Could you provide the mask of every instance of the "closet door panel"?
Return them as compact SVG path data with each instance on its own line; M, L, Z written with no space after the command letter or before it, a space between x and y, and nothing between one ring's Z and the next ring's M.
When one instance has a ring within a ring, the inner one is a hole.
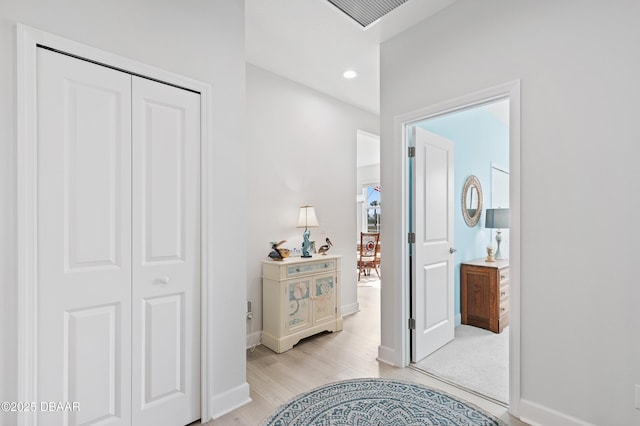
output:
M125 118L120 116L121 108L121 94L104 88L94 86L81 81L67 81L65 85L66 111L64 126L66 135L63 149L65 195L65 251L68 269L77 269L97 267L118 267L121 260L121 219L118 215L123 193L119 185L122 166L128 172L129 164L121 164L122 142L118 131L120 121ZM130 149L127 144L123 149Z
M101 421L118 425L130 424L131 282L131 120L130 75L40 48L37 53L38 173L37 187L38 247L38 400L79 403L80 411L62 412L50 411L38 413L39 425L88 424Z
M115 304L73 311L65 313L65 330L64 347L67 351L64 361L64 376L68 378L66 385L69 402L78 401L80 410L69 412L69 424L89 424L104 420L113 420L122 408L117 385L122 381L118 365L118 344L121 340L118 326L120 315L120 307ZM128 424L129 419L122 419L122 424Z
M134 76L133 81L133 266L133 424L186 424L198 419L200 415L200 220L199 214L200 174L200 94Z
M185 366L183 349L184 327L184 295L178 294L145 299L142 330L145 334L143 348L143 362L145 367L144 398L145 404L150 404L175 395L179 393L184 393ZM173 374L164 374L168 372Z
M141 204L143 217L144 263L183 261L183 253L185 241L185 210L186 206L185 157L187 147L185 122L187 111L180 105L171 105L152 99L145 99L144 104L143 140L138 142L142 143L141 174L144 198Z

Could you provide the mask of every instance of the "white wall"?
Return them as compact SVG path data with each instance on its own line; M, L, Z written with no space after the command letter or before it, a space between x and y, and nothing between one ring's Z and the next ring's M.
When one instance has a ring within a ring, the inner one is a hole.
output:
M640 411L633 408L634 384L640 384L640 316L636 315L640 292L636 269L640 223L634 213L640 210L640 197L636 196L640 147L637 128L640 64L636 43L640 38L640 3L632 1L565 0L561 1L458 0L454 5L381 46L382 159L382 186L385 190L383 239L396 242L383 256L386 280L382 288L382 348L399 351L393 331L400 329L398 312L402 301L394 300L391 282L401 283L400 241L387 239L401 230L400 195L402 177L399 173L404 154L392 131L395 116L505 82L521 79L521 341L521 414L534 423L549 425L640 425Z
M17 397L17 367L16 206L16 116L15 62L16 54L15 26L17 22L202 81L212 86L213 180L214 219L216 240L212 255L216 263L210 325L213 348L211 360L212 370L210 380L213 396L211 403L214 413L224 411L249 398L246 382L244 305L245 301L246 263L243 253L245 244L246 166L246 152L244 128L245 90L244 23L244 2L240 0L191 0L186 8L182 2L165 0L115 0L104 2L90 2L78 0L2 0L0 9L0 295L0 401L15 401ZM0 424L15 424L15 418L1 415Z
M357 309L356 277L356 242L353 235L356 224L356 204L353 189L356 184L356 134L358 129L377 134L379 127L378 117L255 66L247 64L247 112L249 217L246 226L249 232L247 251L247 297L254 301L253 336L249 335L248 344L255 344L259 339L259 332L262 328L262 307L261 261L267 258L271 241L288 240L282 247L299 248L302 242L302 230L296 227L299 206L306 204L315 205L320 228L311 228L311 240L315 240L318 248L328 236L334 245L330 253L342 255L342 301L343 313ZM251 334L251 323L247 329Z

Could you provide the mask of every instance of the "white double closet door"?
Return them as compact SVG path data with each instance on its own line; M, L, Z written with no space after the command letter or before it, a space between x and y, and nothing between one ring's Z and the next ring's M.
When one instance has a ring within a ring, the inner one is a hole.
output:
M39 401L77 402L79 411L38 413L38 425L82 424L137 425L184 425L200 418L200 95L195 93L41 48L37 57L38 152L37 179L38 297L37 393Z

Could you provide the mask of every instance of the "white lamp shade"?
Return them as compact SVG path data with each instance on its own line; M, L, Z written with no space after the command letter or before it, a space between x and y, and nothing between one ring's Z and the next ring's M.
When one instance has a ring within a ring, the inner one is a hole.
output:
M315 209L313 206L302 206L300 207L298 223L297 227L302 228L314 227L318 227L319 223L316 216Z

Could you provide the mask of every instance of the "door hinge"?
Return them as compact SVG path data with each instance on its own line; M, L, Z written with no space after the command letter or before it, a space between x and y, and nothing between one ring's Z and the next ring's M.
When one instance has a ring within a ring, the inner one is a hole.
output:
M409 329L414 330L416 329L416 320L413 318L409 318L408 323L408 325Z
M415 157L415 147L411 146L413 147L408 147L408 157L412 158Z
M409 232L408 235L408 243L410 244L414 244L415 242L415 233L411 232Z

